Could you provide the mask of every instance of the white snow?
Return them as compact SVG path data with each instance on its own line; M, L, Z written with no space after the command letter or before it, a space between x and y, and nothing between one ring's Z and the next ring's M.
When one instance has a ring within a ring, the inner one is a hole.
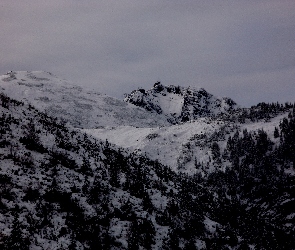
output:
M91 128L96 128L104 126L109 126L130 125L140 127L165 125L169 125L165 118L157 114L152 114L143 109L122 101L94 91L85 90L65 80L63 80L47 72L39 71L35 71L29 72L25 71L9 72L0 78L0 90L12 98L30 103L34 106L42 111L48 112L48 114L59 117L69 121L74 127Z
M210 232L212 234L216 232L216 229L219 224L219 223L216 222L207 217L205 217L204 223L206 230Z
M178 158L182 155L185 149L185 144L189 143L193 136L207 133L210 134L224 124L221 122L217 123L212 121L212 124L208 124L208 120L205 118L200 118L199 120L184 124L165 127L149 128L138 128L130 126L120 126L115 128L95 129L88 129L82 130L102 140L107 140L112 143L125 148L145 154L153 159L159 159L164 164L169 165L172 169L177 170L178 166L177 162ZM208 158L202 150L196 150L197 155L195 155L191 158L197 157L199 161L204 161ZM192 164L194 164L194 159L191 159Z
M222 127L228 132L223 140L219 139L219 145L222 151L226 147L226 143L228 136L233 135L237 129L241 132L245 129L249 131L258 131L260 128L267 132L272 141L279 141L273 137L274 127L278 127L280 122L288 114L283 114L266 122L262 121L258 122L241 124L225 122L220 120L215 120L208 118L200 118L194 121L176 125L161 127L153 127L139 128L130 126L107 127L99 129L84 129L83 131L97 138L108 141L119 146L141 154L145 154L152 159L157 159L162 163L169 166L174 170L188 173L203 172L210 172L214 170L215 166L210 165L205 169L196 169L195 160L199 162L208 163L211 156L211 151L210 147L212 142L200 145L195 144L201 142L198 138L204 136L209 139L214 132L218 132ZM225 163L223 169L225 169Z
M179 116L181 113L184 101L183 97L179 95L170 93L168 93L165 95L157 94L158 99L156 99L157 104L158 103L162 110L164 114L176 114L176 116Z

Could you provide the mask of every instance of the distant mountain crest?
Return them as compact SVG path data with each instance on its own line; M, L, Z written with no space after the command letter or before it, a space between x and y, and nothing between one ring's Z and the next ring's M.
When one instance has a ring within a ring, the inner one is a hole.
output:
M238 107L236 103L232 99L223 97L217 97L209 93L204 88L197 88L174 86L173 85L167 86L164 85L160 82L156 82L153 87L149 90L140 89L132 91L130 94L125 97L124 101L146 109L146 110L167 116L170 121L174 123L185 122L190 120L194 120L201 117L214 116L231 111Z
M127 103L121 100L93 91L86 90L79 86L75 85L68 81L59 78L51 73L42 71L11 71L0 77L0 91L12 98L26 102L31 104L40 110L45 111L50 115L62 118L70 122L71 125L78 128L85 128L112 127L122 125L141 127L150 127L170 125L164 116L152 114L143 109Z

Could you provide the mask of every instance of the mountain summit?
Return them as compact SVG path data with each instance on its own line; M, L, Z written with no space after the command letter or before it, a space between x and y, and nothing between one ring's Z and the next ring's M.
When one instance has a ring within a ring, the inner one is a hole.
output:
M150 127L170 125L164 116L152 114L146 110L120 100L92 90L87 90L68 81L62 79L48 72L40 71L11 71L0 77L0 91L12 98L29 103L41 111L44 111L50 115L61 118L67 121L73 126L79 128L95 128L108 126L112 127L122 125L127 125L139 127Z
M221 98L215 96L209 93L203 88L197 88L174 86L173 85L167 86L164 85L160 82L156 82L153 87L149 90L140 89L133 91L125 97L124 101L128 102L152 112L165 115L171 123L175 123L184 122L202 117L214 116L226 113L237 108L237 104L232 99L223 97Z

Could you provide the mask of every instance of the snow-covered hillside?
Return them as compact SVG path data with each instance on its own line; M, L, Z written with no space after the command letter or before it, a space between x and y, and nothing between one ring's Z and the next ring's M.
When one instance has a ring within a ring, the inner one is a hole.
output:
M107 140L112 143L140 154L146 155L153 160L158 160L163 164L170 166L175 171L185 172L189 174L200 173L205 174L216 170L216 166L211 162L212 156L212 143L216 140L223 151L226 146L227 139L237 131L241 133L244 130L256 132L263 129L273 140L274 128L279 126L279 124L284 117L288 117L286 113L265 121L260 121L248 123L237 123L226 121L220 119L200 118L198 120L189 122L183 124L166 127L148 128L138 128L130 126L120 126L115 128L93 129L88 129L82 130L95 137L103 140ZM207 167L199 168L200 162ZM229 164L224 162L223 169Z
M174 192L169 185L173 185L171 177L164 177L170 180L170 184L157 184L163 178L158 176L157 172L165 170L169 174L159 163L155 172L152 168L153 162L148 163L144 166L136 162L147 159L135 157L111 144L97 140L82 133L64 122L39 111L35 108L1 94L0 101L0 249L9 250L15 249L34 250L50 249L54 250L67 249L127 249L133 240L129 235L133 233L132 224L138 222L136 230L140 230L141 237L151 237L150 242L143 242L150 249L158 249L164 239L168 234L168 226L156 222L154 211L162 211L167 207L168 194L158 188L162 185ZM139 244L136 238L135 245Z
M152 114L143 109L130 104L107 95L84 89L65 80L63 80L50 73L41 71L34 71L30 72L24 71L10 72L0 77L0 91L12 98L24 101L31 104L40 110L45 111L50 115L62 118L70 122L74 127L85 128L95 128L107 126L112 126L127 125L141 127L149 127L169 125L165 117L157 114Z
M215 132L225 125L223 121L215 121L211 120L210 124L208 118L201 118L197 121L167 127L147 128L137 128L130 126L121 126L116 128L106 129L86 129L84 131L100 139L107 140L122 147L127 148L140 154L146 155L152 159L158 160L162 163L166 164L176 171L181 171L193 174L197 171L195 164L195 159L204 162L208 162L208 158L210 154L210 143L201 149L196 147L194 140L197 138L209 138Z
M261 103L250 108L229 107L221 110L211 101L215 98L207 93L208 103L198 118L193 111L188 121L178 120L177 115L182 116L186 100L176 93L158 96L150 103L154 108L158 104L159 110L145 109L100 94L89 92L45 72L11 72L1 77L0 110L0 249L45 250L67 249L71 250L122 249L184 249L294 249L295 161L295 104ZM158 83L154 88L161 87Z

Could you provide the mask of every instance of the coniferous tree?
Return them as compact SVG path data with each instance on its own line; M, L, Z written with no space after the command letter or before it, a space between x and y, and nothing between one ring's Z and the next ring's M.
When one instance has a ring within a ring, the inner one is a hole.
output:
M185 250L197 250L197 248L193 239L191 239L185 244L184 249Z
M146 249L151 249L153 244L155 244L155 237L156 231L154 226L151 220L149 219L144 218L141 223L140 226L140 234L141 232L140 239L141 245Z
M215 160L219 159L221 154L220 153L220 148L217 142L213 142L211 147L213 159L213 160L217 161Z
M173 249L178 250L182 249L179 246L179 237L175 230L174 229L170 229L168 233L167 237L164 238L162 245L162 249L164 250L168 250Z
M21 224L17 215L15 215L10 236L7 238L5 243L4 244L4 250L29 250L30 241L29 241L28 237L24 236L21 228Z
M88 157L84 155L83 158L82 166L81 167L81 171L83 174L90 175L92 174L91 164L89 160L89 157Z
M139 231L139 227L137 219L134 219L130 224L128 240L128 249L131 250L135 250L139 249L139 244L140 238Z
M151 200L149 193L146 191L148 190L144 190L142 201L142 203L144 210L148 211L150 213L154 210L154 206Z

